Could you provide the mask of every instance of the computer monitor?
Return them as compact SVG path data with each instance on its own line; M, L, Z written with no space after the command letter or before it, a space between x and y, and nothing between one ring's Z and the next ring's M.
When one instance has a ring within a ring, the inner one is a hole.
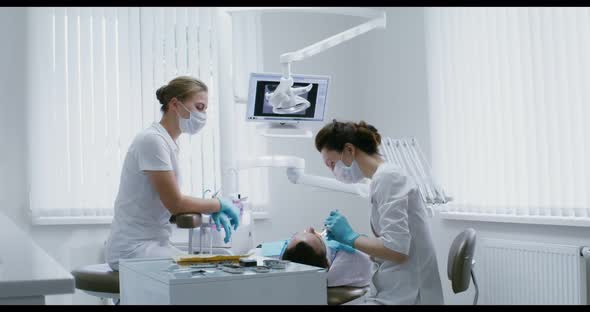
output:
M279 84L282 75L275 73L251 73L249 84L248 103L246 121L274 121L278 123L283 123L305 121L323 121L326 108L326 104L327 94L330 77L326 76L310 75L292 75L294 83L292 87L303 87L312 84L312 88L309 92L298 95L308 100L311 105L306 109L299 112L287 114L281 114L275 113L265 94L274 91Z

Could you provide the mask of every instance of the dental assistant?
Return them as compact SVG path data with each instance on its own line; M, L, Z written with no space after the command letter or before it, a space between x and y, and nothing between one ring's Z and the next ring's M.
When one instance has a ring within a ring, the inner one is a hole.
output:
M170 257L184 253L171 244L170 239L172 228L169 220L172 215L184 213L195 213L210 214L219 231L223 225L226 244L231 236L231 229L236 230L239 224L238 216L231 202L223 199L205 199L192 197L181 193L180 188L182 177L178 164L179 147L176 140L182 133L193 135L199 132L206 124L208 103L208 89L204 83L192 77L182 76L174 79L156 91L156 96L160 104L163 115L159 122L155 122L136 136L129 147L122 168L119 189L114 205L114 215L108 240L106 246L106 261L113 270L118 270L119 259L153 257Z
M326 165L330 168L337 179L344 183L357 183L366 178L370 178L370 201L371 205L370 222L373 236L361 235L353 230L346 218L339 211L332 211L325 221L328 239L353 247L369 255L374 264L369 293L363 298L365 304L444 304L442 290L435 252L425 213L425 207L416 184L401 168L392 163L385 162L378 152L381 137L376 128L365 123L341 122L335 120L318 131L315 140L315 146L321 154Z

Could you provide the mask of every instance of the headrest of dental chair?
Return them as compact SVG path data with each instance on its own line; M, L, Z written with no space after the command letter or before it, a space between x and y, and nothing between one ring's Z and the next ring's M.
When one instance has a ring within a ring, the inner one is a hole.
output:
M462 292L469 288L474 255L476 240L476 230L469 228L459 234L454 240L449 251L447 268L448 278L451 282L454 293Z
M181 213L183 214L178 214L170 216L170 223L176 224L178 228L188 229L195 228L201 226L202 222L202 215L199 213Z

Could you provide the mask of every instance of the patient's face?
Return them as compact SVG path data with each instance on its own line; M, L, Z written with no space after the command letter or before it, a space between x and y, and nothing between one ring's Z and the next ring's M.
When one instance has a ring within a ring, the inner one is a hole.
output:
M324 254L325 256L326 251L326 247L323 239L320 233L316 232L313 227L310 227L301 232L297 232L292 238L287 246L287 249L294 247L297 243L301 242L305 242L310 246L319 254Z

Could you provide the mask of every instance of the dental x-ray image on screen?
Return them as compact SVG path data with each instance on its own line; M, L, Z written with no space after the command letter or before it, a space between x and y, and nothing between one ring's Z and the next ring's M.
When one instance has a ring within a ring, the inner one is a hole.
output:
M278 73L251 73L249 85L246 119L253 121L261 120L286 122L295 121L323 121L325 112L328 86L330 78L329 76L310 75L293 75L293 89L299 88L303 93L296 92L299 100L304 99L310 103L301 104L301 111L298 111L298 105L292 110L285 112L277 112L276 108L270 103L270 97L276 90L279 85L282 74ZM309 86L312 86L309 91L305 92Z
M297 95L311 102L309 103L312 105L306 109L299 112L294 113L290 114L286 114L287 115L295 116L305 116L307 110L311 110L313 112L315 109L315 101L310 101L309 98L309 94L315 91L317 94L317 84L311 84L315 86L308 92ZM264 100L262 113L265 114L275 115L273 108L269 100L265 96ZM264 95L269 94L275 91L275 90L279 84L277 83L267 83L264 87ZM293 87L307 86L309 84L298 83L294 83ZM281 115L285 115L285 114L281 114Z
M290 114L278 114L273 112L273 108L270 102L266 98L265 94L274 92L279 84L277 81L257 81L257 89L254 108L254 115L257 116L280 117L292 117L313 118L316 110L316 101L318 90L318 83L312 83L312 88L309 92L301 94L299 96L309 101L311 105L303 111ZM308 83L294 83L292 87L304 87L310 84Z

